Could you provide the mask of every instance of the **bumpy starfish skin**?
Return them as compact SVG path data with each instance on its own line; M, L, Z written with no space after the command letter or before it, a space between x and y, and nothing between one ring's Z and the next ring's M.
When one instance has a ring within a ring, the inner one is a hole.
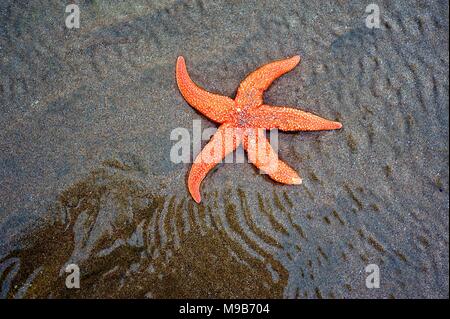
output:
M275 181L286 184L301 184L302 180L295 171L284 162L280 160L263 133L262 129L279 129L285 131L312 131L341 129L342 123L327 120L310 113L293 108L268 106L263 104L263 93L271 84L277 78L293 69L301 61L299 56L266 64L250 74L241 82L235 99L208 92L198 86L192 81L187 72L184 58L180 56L177 60L176 69L176 78L179 89L186 101L198 111L213 121L222 124L212 138L195 159L188 177L188 188L193 198L198 204L201 200L200 191L200 184L210 170L227 155L235 150L241 143L246 151L251 162L270 176Z

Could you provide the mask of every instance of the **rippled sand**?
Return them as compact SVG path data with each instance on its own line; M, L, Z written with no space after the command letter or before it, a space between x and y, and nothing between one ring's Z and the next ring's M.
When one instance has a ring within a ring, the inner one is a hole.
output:
M81 3L81 29L69 30L64 27L64 1L31 1L27 9L12 0L0 3L0 297L126 297L169 298L189 297L342 298L448 298L449 121L448 82L448 2L380 1L381 29L368 29L365 25L365 2L320 5L293 1L230 1L195 1L160 1L152 6L143 2L90 1ZM204 128L215 126L187 105L177 90L174 75L176 57L183 54L193 79L208 90L231 96L247 73L265 63L297 54L302 55L301 65L275 82L264 97L267 104L295 106L344 123L341 131L279 134L279 156L300 173L304 183L300 186L280 186L259 173L251 164L222 164L209 174L202 186L202 204L197 206L186 191L186 178L190 165L170 162L170 132L178 126L192 130L192 120L201 119ZM65 289L65 265L76 262L81 270L81 290ZM366 265L378 264L381 272L381 288L366 289Z

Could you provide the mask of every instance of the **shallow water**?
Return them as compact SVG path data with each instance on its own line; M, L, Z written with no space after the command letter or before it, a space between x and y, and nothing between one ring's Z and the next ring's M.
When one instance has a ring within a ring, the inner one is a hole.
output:
M0 151L0 298L47 297L218 297L357 298L448 297L448 211L449 207L448 138L448 2L381 1L381 28L369 29L364 25L366 2L315 4L291 1L249 1L207 2L161 1L150 6L143 1L80 1L81 29L65 29L63 1L33 1L25 8L12 1L2 1L0 8ZM341 131L279 134L279 156L299 172L305 182L300 186L282 186L271 181L249 164L220 164L202 183L202 204L196 205L187 192L185 181L190 165L170 162L170 132L178 126L192 130L192 120L201 119L204 128L215 126L195 111L180 96L174 78L176 56L183 55L193 79L208 90L232 97L244 76L266 62L298 54L302 55L301 65L272 84L265 96L266 104L295 106L344 123ZM65 289L65 265L75 263L81 268L81 289ZM369 263L380 266L381 288L367 289L365 268Z

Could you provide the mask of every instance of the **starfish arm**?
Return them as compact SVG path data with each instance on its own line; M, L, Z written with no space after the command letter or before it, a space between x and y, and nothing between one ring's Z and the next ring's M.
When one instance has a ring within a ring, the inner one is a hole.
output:
M290 58L269 63L259 68L247 76L241 83L237 91L236 100L237 104L251 108L260 106L263 102L263 93L271 84L277 78L293 69L300 61L300 57L299 55Z
M188 179L188 189L194 200L198 203L201 201L200 190L200 185L202 181L213 167L229 154L235 150L241 142L241 132L239 128L234 128L229 124L223 124L218 129L211 139L198 155L195 160L190 171Z
M297 172L290 167L285 163L279 159L277 155L264 135L263 130L252 129L248 129L243 136L243 146L247 153L250 161L257 167L269 175L275 181L285 184L301 184L302 181Z
M235 108L235 103L231 98L216 94L211 93L197 86L191 79L187 71L184 58L180 55L177 60L176 69L176 79L179 90L187 102L198 111L210 119L221 124L225 121Z
M259 128L272 129L276 128L285 131L308 131L331 130L340 129L343 125L338 122L328 120L315 115L311 113L292 108L284 107L275 107L267 105L262 105L262 106L252 111L249 121L250 126Z

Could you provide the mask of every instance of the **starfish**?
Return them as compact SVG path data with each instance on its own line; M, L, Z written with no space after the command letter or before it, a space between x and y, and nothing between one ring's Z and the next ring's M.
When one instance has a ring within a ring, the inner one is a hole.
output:
M201 88L192 81L187 71L184 58L179 55L176 65L176 78L179 90L186 101L195 109L211 120L221 124L216 132L195 159L188 177L188 188L191 195L198 204L201 200L200 191L200 184L212 168L241 144L247 153L249 161L276 181L285 184L301 184L302 180L296 172L284 162L280 160L261 130L278 129L284 131L312 131L341 129L342 124L322 118L311 113L288 107L275 107L263 104L263 93L271 84L277 78L293 69L300 61L300 56L296 56L286 59L272 62L261 67L248 75L240 84L235 99L209 92Z

